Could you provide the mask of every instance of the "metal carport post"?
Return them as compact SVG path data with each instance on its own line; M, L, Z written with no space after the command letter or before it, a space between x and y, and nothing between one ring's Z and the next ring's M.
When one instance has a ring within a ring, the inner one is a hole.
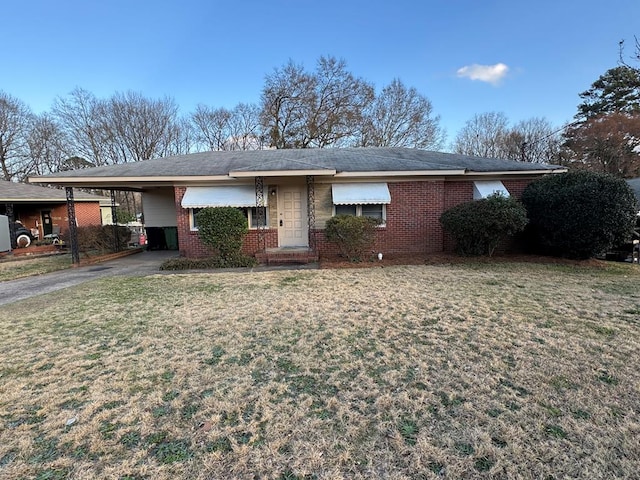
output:
M67 203L69 234L69 238L72 257L72 262L75 266L80 263L78 240L76 216L75 213L75 206L73 188L71 187L65 187Z

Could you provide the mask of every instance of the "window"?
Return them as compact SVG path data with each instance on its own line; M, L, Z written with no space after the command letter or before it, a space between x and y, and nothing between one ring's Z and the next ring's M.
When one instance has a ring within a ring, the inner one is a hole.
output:
M201 208L194 208L190 209L190 226L191 230L198 230L198 228L196 216L197 213L203 209Z
M336 205L335 208L335 215L357 215L357 209L356 205Z
M249 224L249 228L258 228L258 208L262 210L264 221L264 226L268 228L268 218L267 213L268 211L266 207L251 207L251 208L244 209L248 214Z
M384 226L386 219L386 206L383 204L367 204L363 205L334 205L334 215L350 215L370 217L378 220L381 226Z
M372 205L366 204L368 205L361 205L361 215L366 217L377 218L382 224L385 218L384 213L384 209L385 211L384 205L380 204L370 204Z
M246 208L237 208L244 213L245 218L247 218L248 226L250 229L254 229L258 228L257 222L258 222L257 207L250 207ZM190 228L193 232L198 230L196 215L203 208L191 208L190 211ZM260 207L264 213L264 219L265 227L268 227L268 209L265 207Z

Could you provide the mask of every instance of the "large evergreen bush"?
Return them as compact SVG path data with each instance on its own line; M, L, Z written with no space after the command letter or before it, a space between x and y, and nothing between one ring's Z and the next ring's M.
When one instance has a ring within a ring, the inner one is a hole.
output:
M624 180L608 175L586 171L550 175L531 183L523 192L522 201L527 210L530 223L525 233L532 248L539 253L572 258L585 259L604 252L613 246L629 239L635 224L637 208L634 193Z
M452 235L456 242L456 251L462 255L493 255L496 248L502 240L523 230L527 223L526 211L522 204L512 198L496 194L484 199L476 200L458 205L444 212L441 216L440 221L444 229Z

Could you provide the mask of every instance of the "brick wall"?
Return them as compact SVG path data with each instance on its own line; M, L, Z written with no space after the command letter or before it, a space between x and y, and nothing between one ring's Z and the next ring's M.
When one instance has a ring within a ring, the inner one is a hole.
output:
M510 180L502 180L504 185L510 193L510 195L515 197L519 199L521 198L523 192L526 188L534 179L512 179Z
M380 252L386 255L434 253L442 251L443 245L443 231L439 221L440 214L442 213L445 199L445 182L441 180L429 181L400 182L388 184L391 196L391 203L386 206L386 225L378 228L374 252ZM327 241L322 230L316 233L317 248L322 256L339 254L335 245Z
M62 204L21 205L15 210L17 211L16 218L20 220L25 226L30 229L38 227L41 239L43 235L41 211L51 211L52 227L60 227L60 232L64 232L68 230L68 212L66 203ZM97 225L101 225L102 221L99 202L75 202L75 210L78 226Z
M445 184L443 180L431 181L388 183L391 196L391 202L386 208L386 226L379 231L376 244L376 250L386 254L394 254L429 253L442 251L442 229L439 223L439 217L443 208L445 196Z
M187 187L175 187L175 207L177 214L177 222L178 242L180 254L187 257L198 258L209 256L211 253L210 249L203 244L200 239L197 232L191 230L190 217L189 209L182 208L181 203ZM253 255L260 250L259 245L258 230L249 230L244 240L242 251L248 255ZM277 228L269 228L265 230L265 238L266 248L276 248L278 245Z
M425 180L406 182L392 182L388 184L391 196L391 203L386 206L386 225L378 229L374 250L386 255L435 253L445 251L452 251L454 246L452 239L444 233L439 221L441 213L455 205L473 200L473 181L464 181ZM189 210L181 208L181 201L187 188L175 187L175 203L177 216L179 249L182 255L193 257L206 257L210 253L200 240L196 232L190 230ZM321 256L338 254L337 248L325 240L323 230L317 230L315 235L317 248ZM244 241L243 250L246 254L252 255L259 251L257 230L250 230ZM504 180L503 183L512 195L519 198L530 179L524 180ZM265 229L266 248L275 248L279 245L277 228Z
M461 203L468 202L473 200L473 181L455 181L451 182L446 182L446 187L445 202L443 212ZM533 180L531 179L510 179L501 181L512 197L519 199L527 185ZM453 239L446 231L443 236L443 250L446 252L452 252L455 247L455 243Z

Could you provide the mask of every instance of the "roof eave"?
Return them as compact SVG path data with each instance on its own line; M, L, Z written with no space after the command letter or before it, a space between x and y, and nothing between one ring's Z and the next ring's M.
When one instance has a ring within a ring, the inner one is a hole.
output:
M106 177L44 177L28 177L29 183L42 183L58 185L75 186L91 186L123 184L137 184L160 183L167 183L169 186L175 182L206 181L212 181L229 180L229 175L215 175L203 176L192 175L190 176L128 176L116 177L112 176Z
M469 170L464 173L467 175L489 176L504 175L529 175L552 174L565 173L569 170L565 168L560 168L556 169L551 169L529 170L513 170L503 171L499 170L483 172L477 171Z
M0 201L6 203L37 203L66 203L66 199L58 198L11 198L3 197ZM73 199L77 202L98 202L102 200L85 198L81 197Z
M311 170L279 170L257 171L230 171L228 176L233 178L262 177L275 177L298 176L332 176L336 175L336 169L323 169L315 170L309 169Z
M457 175L464 175L466 170L418 170L416 171L373 171L369 172L365 171L346 171L340 172L335 175L337 177L384 177L407 176L434 176Z

